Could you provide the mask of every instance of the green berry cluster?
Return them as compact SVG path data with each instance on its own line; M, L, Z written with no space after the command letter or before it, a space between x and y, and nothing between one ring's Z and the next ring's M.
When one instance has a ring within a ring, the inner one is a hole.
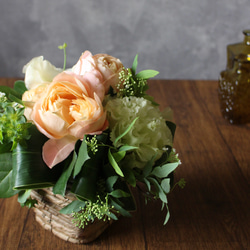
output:
M72 216L74 217L73 221L76 225L77 227L82 228L83 228L88 225L89 222L93 223L95 219L100 220L107 221L105 220L110 220L116 216L110 211L115 208L114 207L109 205L108 202L108 196L105 197L104 202L101 198L98 194L96 202L88 201L83 202L84 206L82 207L80 212L73 212Z
M122 70L119 74L119 82L117 86L116 86L119 91L119 95L123 97L127 96L134 96L141 97L145 95L145 91L148 89L147 80L142 78L138 78L132 74L132 72L130 68Z

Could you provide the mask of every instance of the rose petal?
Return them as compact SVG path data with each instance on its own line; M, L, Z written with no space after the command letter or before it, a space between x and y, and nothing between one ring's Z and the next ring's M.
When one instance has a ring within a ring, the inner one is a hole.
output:
M57 164L65 160L74 149L75 144L77 139L73 137L69 136L66 136L60 139L50 139L44 144L42 153L44 162L46 163L49 168L52 168Z

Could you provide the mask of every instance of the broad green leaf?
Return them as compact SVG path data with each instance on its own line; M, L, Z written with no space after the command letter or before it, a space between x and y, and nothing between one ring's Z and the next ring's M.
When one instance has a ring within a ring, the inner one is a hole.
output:
M76 152L74 150L72 160L69 165L65 163L64 169L61 175L57 181L53 188L53 193L55 194L59 194L63 196L65 195L65 193L68 181L71 175L76 162L77 156Z
M5 154L0 154L0 198L7 198L12 196L14 195L19 191L13 190L13 188L14 185L13 180L12 159L12 154L10 153L3 153Z
M178 162L173 162L175 163L168 163L162 166L155 167L151 173L151 175L153 175L160 178L164 178L166 177L177 168L179 164Z
M84 163L80 173L77 176L75 180L71 189L72 192L80 199L85 199L89 200L94 201L96 197L97 183L99 169L95 162L93 162L91 158Z
M131 195L129 193L122 191L124 190L117 189L113 191L108 194L116 198L126 197L130 197Z
M114 169L117 174L123 177L124 177L124 175L116 161L111 152L109 148L108 154L108 158L110 163Z
M154 70L144 70L142 71L141 71L137 74L136 75L137 78L147 79L155 77L158 73L159 75L159 72Z
M74 170L73 176L76 177L74 176L78 175L81 170L82 167L86 160L90 159L90 158L87 151L87 145L85 141L85 138L81 143L75 165Z
M137 54L134 59L131 70L133 75L137 74L136 73L138 62L138 54Z
M72 201L71 203L60 210L60 213L65 214L70 214L74 212L78 212L83 208L85 207L85 202L83 201L77 200Z
M14 85L14 90L19 93L22 94L27 90L26 86L24 81L20 80L19 80L15 82Z
M63 169L64 162L57 165L51 169L45 164L42 158L42 147L47 138L38 131L34 125L29 128L29 133L31 134L31 138L27 142L27 147L17 144L16 148L12 154L12 162L14 178L14 189L22 190L27 189L35 189L47 187L52 186L56 182L60 175Z
M0 154L5 153L6 153L10 152L12 147L12 143L10 142L11 143L7 143L1 144L0 142ZM0 133L1 135L1 131Z
M134 119L130 125L122 134L117 137L114 143L114 146L116 146L117 142L123 137L127 134L134 125L136 121L138 118L138 117Z

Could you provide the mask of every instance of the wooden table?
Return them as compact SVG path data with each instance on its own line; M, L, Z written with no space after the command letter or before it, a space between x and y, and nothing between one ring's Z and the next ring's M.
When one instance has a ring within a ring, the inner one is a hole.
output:
M167 225L163 226L165 212L160 213L161 206L160 202L153 202L145 205L143 198L136 196L138 203L138 211L133 214L133 218L122 218L107 230L93 243L86 245L75 245L59 239L50 232L42 229L35 220L33 211L26 208L21 208L16 197L5 199L0 199L0 249L91 249L224 249L250 249L250 222L249 218L250 204L249 196L250 140L250 125L230 125L221 115L218 102L216 81L160 80L152 80L150 84L150 93L160 103L161 107L171 106L174 111L174 117L177 127L175 142L175 147L182 161L182 165L176 171L176 179L183 178L188 182L184 189L176 188L174 192L169 195L169 205L171 216ZM14 79L0 78L0 85L12 84Z

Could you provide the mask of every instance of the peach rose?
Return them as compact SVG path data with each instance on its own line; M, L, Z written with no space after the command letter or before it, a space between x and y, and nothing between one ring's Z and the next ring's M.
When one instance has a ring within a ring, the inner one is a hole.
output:
M33 89L23 94L23 101L35 101L28 118L30 118L36 125L40 132L50 138L44 145L43 150L43 158L46 164L51 168L58 163L66 158L74 148L75 142L79 139L83 139L85 134L100 134L103 130L107 128L106 112L104 112L101 100L96 92L95 88L98 84L99 79L94 77L93 78L91 83L89 82L82 76L77 75L71 72L62 72L54 78L52 82L46 87L43 96L39 89ZM37 100L38 94L39 95L38 102Z
M116 85L119 81L119 73L124 67L120 60L114 57L107 54L97 54L93 56L91 52L87 51L85 51L81 56L79 60L76 65L72 68L72 71L77 74L82 75L86 74L88 72L92 72L95 74L99 74L100 72L103 78L103 84L105 88L105 93L107 94L109 90L110 86L112 86L115 90L116 86Z

